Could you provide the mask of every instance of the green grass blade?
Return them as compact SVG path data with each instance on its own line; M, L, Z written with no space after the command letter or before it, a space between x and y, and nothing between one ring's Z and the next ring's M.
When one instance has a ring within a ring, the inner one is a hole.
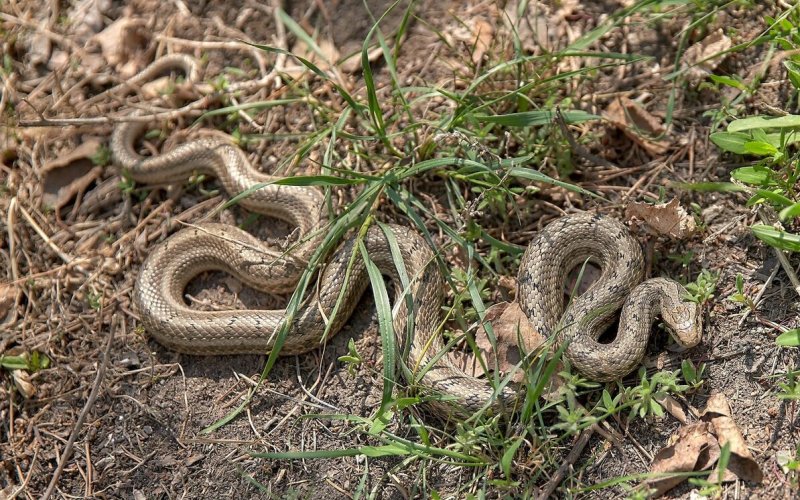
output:
M701 192L742 192L746 190L745 188L736 184L729 182L699 182L693 183L673 182L669 185L675 188Z
M546 175L546 174L530 168L520 167L515 167L510 170L510 175L517 177L558 186L566 189L575 192L596 198L603 199L601 196L584 189L579 186L555 179Z
M372 260L369 255L363 241L359 241L358 247L369 276L377 310L379 330L382 343L383 365L384 377L382 403L379 412L386 410L391 402L392 394L396 380L396 357L397 351L392 312L392 308L381 272ZM369 225L365 222L365 227Z
M780 230L768 225L758 224L751 227L752 233L758 238L774 248L796 252L800 252L800 235Z
M295 58L307 68L319 76L332 84L337 91L352 109L359 113L363 113L366 108L361 104L357 103L351 95L325 72L309 60L283 49L266 45L243 42L267 52L277 53L287 55Z
M783 347L800 347L800 328L796 328L787 331L783 333L776 338L776 345Z
M473 118L480 122L484 122L497 124L509 127L521 127L545 125L553 122L556 115L556 111L546 110L532 111L499 115L473 115ZM580 110L561 111L566 123L571 124L601 119L602 117Z
M290 16L281 8L279 6L276 10L277 16L286 27L290 31L329 66L331 66L333 62L327 59L326 53L321 49L313 38Z

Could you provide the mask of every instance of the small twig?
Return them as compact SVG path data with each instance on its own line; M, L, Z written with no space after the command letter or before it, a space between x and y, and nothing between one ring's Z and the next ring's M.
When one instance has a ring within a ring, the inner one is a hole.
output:
M221 96L224 92L213 92L178 109L142 115L106 116L79 118L48 118L41 115L39 120L19 120L18 127L59 127L66 126L99 125L126 122L148 123L156 121L171 120L186 116L200 115L200 110L207 108L209 104ZM273 71L259 79L232 84L228 86L224 93L228 94L259 89L267 86L277 78L277 73ZM39 114L38 110L33 109Z
M73 427L72 431L65 447L59 459L57 468L52 477L47 489L41 498L44 500L48 500L55 489L66 464L71 456L75 442L79 435L84 422L98 395L101 384L104 377L110 356L110 351L112 344L115 329L111 328L108 336L101 363L96 375L91 392ZM97 316L98 320L104 315L102 306Z
M537 500L546 500L550 497L566 475L568 469L572 467L579 457L588 443L595 431L595 427L589 427L582 432L564 461L553 475L544 486L537 496Z
M9 204L7 218L7 229L9 252L9 257L12 283L16 285L20 281L19 270L16 253L16 241L14 229L16 223L15 210L17 203L17 198L13 197ZM15 300L10 319L5 320L7 324L12 324L17 320L19 306L22 294L22 287L15 286L16 290L15 296Z
M774 268L770 275L761 288L759 292L753 300L753 304L757 307L762 297L769 286L777 274L778 270L781 268L781 264L779 262ZM754 309L747 308L739 322L738 326L740 329L750 314Z
M275 21L277 38L276 42L278 47L284 50L288 50L288 45L286 39L286 29L279 15L279 11L281 8L281 2L278 0L271 0L271 4ZM277 70L282 71L284 70L284 66L289 57L284 53L279 53L276 58L274 66ZM277 78L275 84L275 88L279 88L282 86L282 82L280 78Z
M239 50L251 52L254 50L254 46L238 41L221 41L191 40L158 34L154 37L158 41L194 48L200 48L210 50Z
M36 222L33 218L21 204L15 203L16 197L12 199L12 204L16 204L20 212L34 230L45 242L66 264L70 264L74 259L74 258L63 252L51 239Z

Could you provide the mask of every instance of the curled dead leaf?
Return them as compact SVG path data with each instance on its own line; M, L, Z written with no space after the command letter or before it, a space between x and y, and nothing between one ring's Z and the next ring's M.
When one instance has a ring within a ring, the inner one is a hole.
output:
M716 438L711 433L711 426L705 422L701 422L692 425L681 427L675 435L671 436L669 444L660 450L656 455L649 471L655 474L682 473L702 470L710 466L708 456L714 454L713 450L719 448ZM678 474L651 478L644 481L645 486L656 490L655 496L659 496L686 480L685 476Z
M143 53L149 39L144 19L124 16L116 20L102 31L92 37L93 41L99 44L101 51L108 64L116 68L122 78L133 76L145 64Z
M663 406L670 414L683 424L686 424L687 420L686 415L683 409L679 403L672 397L668 395L661 397L656 397L657 402Z
M685 209L681 207L677 198L673 198L670 202L652 205L646 203L632 202L626 208L626 218L630 221L636 219L645 223L648 229L654 234L667 236L677 239L684 239L693 234L697 228L693 217L687 213Z
M88 139L72 151L48 162L43 167L44 177L42 201L45 205L59 210L75 197L80 195L94 182L102 175L102 167L95 165L92 159L98 152L100 148L100 142L95 139Z
M642 147L652 155L661 155L669 149L671 142L661 137L665 132L662 121L651 114L637 103L626 97L622 96L610 102L603 115L606 119L617 127L627 136Z
M763 473L750 452L741 431L732 417L729 403L723 393L712 394L708 401L706 408L701 415L701 419L711 424L721 446L730 445L731 454L727 469L737 477L743 480L759 483L763 480ZM735 480L733 476L726 475L723 480Z
M698 42L689 47L684 53L682 59L683 65L688 67L687 76L690 82L696 83L711 74L725 58L725 52L732 47L732 40L724 33L721 27L720 29Z
M36 394L36 388L31 382L29 373L23 370L12 370L12 376L16 388L24 398L29 399Z
M0 283L0 325L4 322L8 320L13 316L11 313L15 303L17 296L19 292L19 288L10 284Z
M472 23L472 31L474 35L472 42L472 46L474 50L472 54L472 62L476 64L480 63L486 53L489 49L495 33L494 26L481 17L476 17Z
M504 374L514 371L522 358L522 352L529 352L540 346L545 341L544 337L532 329L528 320L517 302L511 303L504 302L496 304L488 308L485 317L490 324L495 335L497 351L494 349L488 335L481 324L475 334L475 342L485 363L490 371L497 369ZM455 365L471 376L479 377L486 375L483 367L472 352L462 352L450 352L451 358ZM511 380L515 382L521 382L525 374L520 370L516 370ZM520 350L520 341L524 347Z
M661 449L655 457L650 472L660 474L709 470L716 463L716 467L707 479L713 482L719 481L719 462L722 446L730 445L730 458L722 478L723 483L739 479L760 483L763 479L763 473L747 448L742 434L731 417L730 405L723 394L713 394L708 400L706 409L701 414L701 422L682 427L670 439L668 445ZM655 496L659 496L686 480L684 476L671 475L648 479L643 483L656 491Z

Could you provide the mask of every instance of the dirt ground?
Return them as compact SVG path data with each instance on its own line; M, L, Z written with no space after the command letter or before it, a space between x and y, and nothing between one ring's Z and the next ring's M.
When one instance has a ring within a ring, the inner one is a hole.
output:
M43 353L51 364L27 375L0 370L0 496L40 499L57 476L51 494L72 498L352 498L373 495L379 498L464 498L485 487L490 497L515 496L521 491L489 484L480 471L436 461L406 463L404 459L354 457L293 460L255 459L250 452L339 450L377 444L346 421L302 416L329 413L368 417L381 403L381 351L373 299L365 297L343 331L322 348L304 355L281 358L242 415L209 434L201 432L240 404L259 378L267 356L188 356L174 353L144 336L130 298L141 261L168 235L206 215L227 196L212 179L130 196L120 187L121 175L108 161L89 161L107 145L114 120L91 118L127 115L133 101L109 91L164 53L187 53L202 59L206 83L221 75L238 82L257 79L278 63L316 99L341 107L342 99L328 83L312 76L298 77L302 68L290 57L214 42L253 41L300 53L305 49L275 16L279 1L119 2L108 0L46 3L20 0L0 3L4 58L0 182L0 328L0 354ZM663 147L637 143L607 120L573 128L581 149L566 144L538 165L541 171L602 195L602 202L547 185L520 202L524 216L509 223L491 212L478 215L480 223L509 243L525 245L533 232L564 210L587 209L622 216L628 202L678 197L683 207L694 207L703 230L684 241L639 237L645 244L649 273L693 282L702 268L720 274L714 297L707 303L703 344L681 355L707 365L705 383L684 402L701 409L711 393L724 393L750 450L765 476L761 484L737 480L723 486L723 498L797 498L797 479L779 465L779 454L795 456L798 440L796 402L777 398L783 374L795 368L796 352L775 346L775 338L786 329L800 327L800 304L774 253L752 236L748 228L757 218L741 193L701 193L675 187L675 183L728 181L735 162L707 140L720 102L736 99L734 90L688 85L676 92L668 79L688 17L641 25L634 13L591 45L595 50L649 56L641 61L597 70L563 84L573 107L601 115L619 95L635 100L661 120L671 111L673 120ZM509 33L503 18L511 11L501 2L416 3L396 63L401 84L463 91ZM624 439L617 447L596 434L560 484L554 498L620 498L626 494L622 486L576 492L612 478L648 472L652 457L681 425L669 415L632 422L610 421ZM221 115L203 123L231 132L265 134L245 147L263 171L286 173L286 162L321 121L338 119L313 113L305 102L287 102L253 114L256 123L234 122ZM286 2L283 9L334 58L357 52L373 23L360 0L312 1ZM633 1L571 1L535 3L522 42L535 41L534 54L547 44L563 48ZM752 114L774 109L798 112L783 66L769 61L763 44L727 54L714 72L764 82L740 104ZM216 303L235 308L280 308L287 297L267 297L215 272L194 280L186 291L201 308ZM732 2L689 44L718 29L728 28L737 44L753 40L765 29L764 16L778 12L780 4ZM743 319L743 307L726 299L734 292L737 273L752 296L767 285L757 311ZM430 204L447 213L443 178L428 173L411 188L426 191ZM154 145L218 104L162 119L166 132L147 137ZM364 74L342 63L339 74L353 95L365 98ZM138 21L124 34L99 42L96 35L124 16ZM352 374L340 359L352 337L365 362ZM274 80L243 95L251 101L284 97ZM379 56L373 66L382 97L389 101L390 70ZM251 226L257 236L281 240L291 229L262 223ZM453 109L441 99L418 111L435 127L437 117ZM388 36L402 24L403 1L380 25ZM418 433L398 419L388 425L396 435L418 442ZM245 210L233 207L218 217L226 223L248 224ZM325 152L320 146L294 172L313 171ZM686 483L669 493L667 498L697 498ZM501 148L511 156L526 145L513 136ZM651 342L649 364L656 365L665 342ZM394 2L367 0L376 18ZM528 140L546 143L561 132L555 127ZM337 196L342 205L354 198L354 188L342 188ZM434 424L429 430L439 444L450 438ZM557 450L563 462L574 441L570 438ZM360 169L377 172L380 165L358 159ZM495 37L476 43L481 25ZM89 154L69 156L90 141ZM403 224L393 210L381 217ZM488 301L504 299L499 286ZM58 463L66 447L72 451L64 464ZM509 91L510 82L499 81L497 90ZM566 103L562 95L542 107ZM77 122L46 123L45 117ZM512 277L517 269L498 271Z

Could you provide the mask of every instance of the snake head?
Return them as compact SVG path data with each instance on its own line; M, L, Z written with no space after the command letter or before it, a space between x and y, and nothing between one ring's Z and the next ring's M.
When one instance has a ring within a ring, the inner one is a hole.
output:
M667 310L662 310L662 318L670 329L673 337L678 344L685 348L693 347L699 344L702 338L703 320L703 314L701 305L697 303L686 301L682 301L679 306L674 307Z

